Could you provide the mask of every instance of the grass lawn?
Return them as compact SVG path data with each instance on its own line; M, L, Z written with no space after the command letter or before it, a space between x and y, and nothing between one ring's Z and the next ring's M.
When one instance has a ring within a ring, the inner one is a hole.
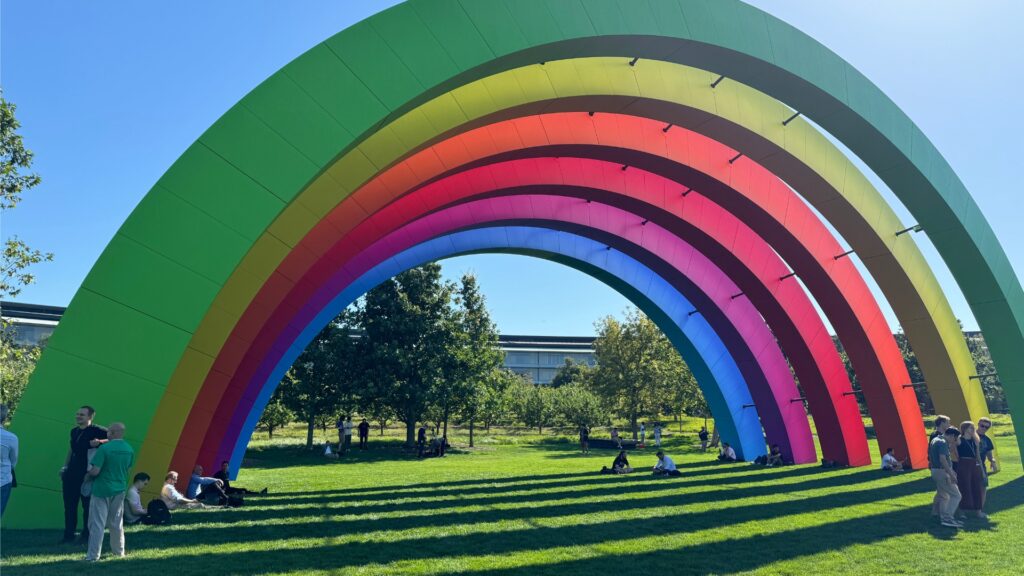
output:
M509 433L478 434L476 449L459 448L444 458L419 461L399 449L396 429L383 438L371 434L371 450L336 461L308 453L296 446L304 432L295 426L273 442L255 438L237 485L253 488L270 487L269 496L248 498L242 509L175 512L173 526L128 528L126 558L85 565L83 546L58 544L60 531L3 531L2 536L2 575L119 574L419 574L464 573L496 575L687 574L1019 574L1024 542L1024 484L1019 453L1008 419L1000 418L994 431L1004 470L993 478L988 504L991 521L970 520L961 532L942 527L929 518L933 484L926 470L894 475L869 468L823 470L813 465L766 469L745 464L718 465L694 446L697 421L686 422L686 432L667 435L665 445L683 472L683 478L657 479L645 473L614 477L595 474L614 457L610 450L580 456L569 436ZM633 466L646 471L656 461L651 449L630 454Z

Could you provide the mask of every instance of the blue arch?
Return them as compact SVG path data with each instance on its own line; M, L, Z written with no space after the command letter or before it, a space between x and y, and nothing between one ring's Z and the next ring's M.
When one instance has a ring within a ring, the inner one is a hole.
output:
M717 334L701 314L689 315L694 307L684 296L653 271L631 257L617 250L607 250L604 244L569 232L522 226L507 226L466 230L438 237L404 251L372 268L343 290L310 321L279 361L263 385L237 439L230 459L232 474L237 473L250 437L265 406L284 374L324 325L368 290L405 270L433 261L473 253L505 252L538 257L565 264L593 276L624 295L659 325L690 367L705 395L723 440L732 444L741 458L751 459L765 452L765 442L758 415L748 388L736 363Z

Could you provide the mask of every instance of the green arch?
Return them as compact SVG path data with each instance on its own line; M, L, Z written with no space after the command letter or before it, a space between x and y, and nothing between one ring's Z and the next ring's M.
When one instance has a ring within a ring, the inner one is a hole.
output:
M732 0L681 1L543 0L421 0L399 5L353 26L299 57L239 102L187 150L136 209L101 256L71 304L24 397L13 428L22 435L26 453L44 454L67 439L60 425L81 401L82 382L102 382L88 397L103 411L125 410L130 442L147 447L140 458L153 467L167 461L176 441L174 416L153 418L159 406L187 414L199 389L164 390L173 377L185 381L210 369L233 322L251 300L260 283L229 282L230 278L266 277L328 198L315 190L282 220L283 211L332 161L402 113L465 82L505 70L552 59L607 55L677 62L715 71L778 98L832 133L879 174L923 226L960 285L986 336L1011 407L1024 406L1024 296L1019 280L980 211L946 161L898 107L852 67L816 41L759 10ZM55 484L52 463L43 458L20 465L24 488L12 503L12 524L28 525L59 517L47 502ZM291 109L275 109L273 129L252 112L272 107L281 90L305 90L300 77L347 98L346 102L302 108L310 116L288 126ZM1024 430L1018 414L1018 440L1024 440ZM208 331L196 330L209 317ZM410 120L430 124L430 117Z

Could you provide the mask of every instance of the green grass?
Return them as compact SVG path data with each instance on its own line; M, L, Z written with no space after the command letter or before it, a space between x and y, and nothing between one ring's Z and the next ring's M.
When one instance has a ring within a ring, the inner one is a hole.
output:
M383 439L371 435L371 449L336 462L296 447L305 432L296 426L272 442L256 437L250 447L249 462L237 484L251 488L270 487L270 496L249 498L242 509L175 512L172 527L130 527L126 534L128 557L84 565L84 547L57 544L59 531L5 531L2 535L2 575L105 574L421 574L462 573L495 575L686 574L937 574L1017 574L1024 543L1024 489L1019 452L1007 419L998 419L995 433L1005 471L992 477L988 523L972 519L962 531L943 528L928 518L933 485L926 471L892 475L868 468L822 470L814 465L767 469L743 464L717 465L693 446L697 421L687 423L686 432L666 435L667 449L683 470L683 478L657 479L643 473L615 478L594 473L614 456L609 450L579 456L569 436L506 431L478 435L477 449L460 448L443 459L416 460L399 449L396 429ZM653 449L630 455L634 466L644 469L654 464Z

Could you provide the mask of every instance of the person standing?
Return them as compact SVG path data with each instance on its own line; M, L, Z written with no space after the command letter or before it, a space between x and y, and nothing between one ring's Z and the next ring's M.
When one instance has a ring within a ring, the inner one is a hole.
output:
M989 482L989 475L998 472L999 468L994 455L994 444L988 433L992 426L992 421L987 417L983 417L979 419L977 429L979 440L979 454L983 476L983 485L981 499L981 510L983 510L987 495L987 490Z
M617 428L618 427L613 427L610 433L610 437L612 441L616 446L617 448L621 449L622 447L621 442Z
M100 560L104 531L104 527L110 530L110 549L115 556L124 557L123 511L125 495L128 485L129 471L134 464L134 452L131 446L123 440L125 428L122 423L116 422L111 424L108 431L110 440L99 447L93 457L88 473L93 479L90 508L88 551L86 557L87 562Z
M583 454L589 454L589 439L590 429L585 425L582 426L580 426L579 433L579 438L581 450Z
M338 446L337 451L339 455L343 453L345 437L344 436L344 426L345 420L344 416L339 416L336 423L336 428L338 432Z
M88 540L89 528L88 518L89 514L90 498L82 495L82 486L87 471L89 450L96 448L107 442L107 429L93 424L95 409L85 404L75 413L76 425L70 432L70 447L63 466L59 473L62 479L62 486L65 517L64 542L70 542L74 540L77 527L78 507L80 501L83 512L83 522L81 536L82 540Z
M361 450L366 450L368 447L368 437L370 429L370 425L364 417L358 426L359 442L359 446Z
M421 426L418 431L417 440L418 458L423 458L427 440L427 432L425 426Z
M351 439L353 427L353 424L350 417L346 417L343 424L344 440L344 452L342 453L347 453L351 446Z
M640 440L640 444L643 445L645 441L646 435L646 428L645 423L641 423L639 433Z
M929 458L931 457L931 452L930 447L933 440L938 437L943 437L945 430L949 428L951 419L947 416L941 414L936 416L934 423L934 430L929 436ZM931 513L933 517L940 518L941 499L938 491L933 500L932 512ZM929 460L929 467L938 467L936 462L935 465Z
M957 474L953 471L950 454L950 445L955 447L960 434L958 429L947 426L942 435L935 436L929 445L929 464L932 477L936 484L936 495L935 500L939 505L939 515L941 524L948 527L961 528L962 524L956 521L954 515L961 500L961 495L957 483Z
M701 452L707 452L709 436L706 426L702 426L702 427L698 433L698 437L700 441L701 447Z
M656 422L654 426L654 434L655 444L657 448L661 448L661 438L662 430L660 422Z
M8 503L14 485L14 473L18 458L19 441L16 435L8 431L3 425L7 420L9 412L7 404L0 404L0 517L2 517Z
M970 421L965 421L960 425L961 439L957 447L958 461L956 470L957 484L961 494L960 510L973 513L976 517L984 519L988 517L981 510L983 486L983 474L982 469L983 463L980 456L980 443L978 439L974 423Z

